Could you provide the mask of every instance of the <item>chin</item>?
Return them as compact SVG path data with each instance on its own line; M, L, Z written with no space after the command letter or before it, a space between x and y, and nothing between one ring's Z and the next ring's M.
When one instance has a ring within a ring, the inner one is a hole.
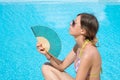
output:
M70 32L69 33L69 34L73 36L75 35Z
M70 34L72 34L70 30L69 33Z
M74 33L70 30L69 29L69 34L73 36L74 36Z

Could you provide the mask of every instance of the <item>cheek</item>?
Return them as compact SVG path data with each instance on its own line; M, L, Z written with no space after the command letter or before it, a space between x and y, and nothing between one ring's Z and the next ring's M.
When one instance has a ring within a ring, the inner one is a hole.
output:
M70 29L70 34L74 36L80 35L80 30L79 29L71 28Z
M76 29L75 31L75 35L80 35L80 30Z

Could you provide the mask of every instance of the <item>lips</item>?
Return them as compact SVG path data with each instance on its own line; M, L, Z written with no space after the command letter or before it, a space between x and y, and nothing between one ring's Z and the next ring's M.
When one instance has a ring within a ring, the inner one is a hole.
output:
M69 29L71 32L71 27Z

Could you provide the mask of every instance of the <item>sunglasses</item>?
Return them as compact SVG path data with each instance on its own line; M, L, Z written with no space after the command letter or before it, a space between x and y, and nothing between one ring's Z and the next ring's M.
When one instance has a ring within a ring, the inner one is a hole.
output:
M73 19L71 25L74 27L76 23L75 22Z

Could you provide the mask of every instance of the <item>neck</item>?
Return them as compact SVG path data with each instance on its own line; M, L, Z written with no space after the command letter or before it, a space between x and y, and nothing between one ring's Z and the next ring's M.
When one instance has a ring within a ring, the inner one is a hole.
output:
M83 36L79 36L75 37L76 42L80 48L81 48L85 41L85 37Z

